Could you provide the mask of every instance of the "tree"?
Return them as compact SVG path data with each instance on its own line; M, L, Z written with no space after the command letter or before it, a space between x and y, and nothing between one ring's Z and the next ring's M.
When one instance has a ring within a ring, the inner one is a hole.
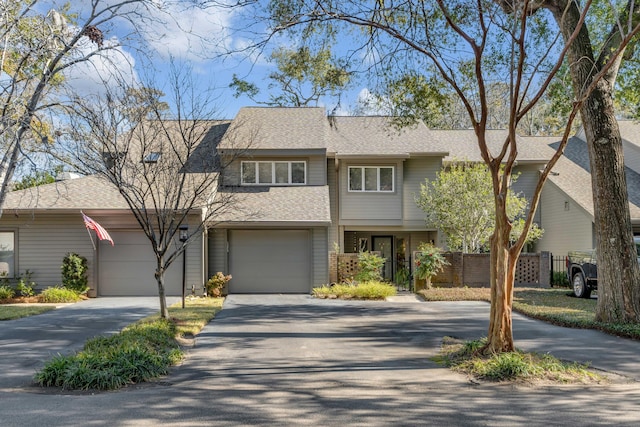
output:
M204 228L214 223L216 216L234 207L234 196L229 192L218 192L218 177L235 156L217 156L216 145L230 124L226 121L214 120L215 114L211 92L205 91L193 81L190 70L173 68L171 72L170 92L168 96L174 109L172 119L167 104L158 99L163 93L151 86L133 87L124 86L101 97L76 99L69 111L69 126L55 148L57 155L83 173L100 176L118 189L150 243L156 258L155 278L157 283L161 317L168 318L164 281L165 270L182 254L190 243L202 234ZM178 241L181 225L188 225L187 241Z
M491 263L491 309L487 345L481 350L489 353L514 350L511 313L516 263L527 237L545 180L566 146L571 125L585 98L616 63L622 49L614 49L589 81L575 92L573 108L566 121L561 143L541 173L530 203L522 232L515 242L511 241L512 224L507 211L507 194L518 152L517 128L523 118L543 96L562 65L567 52L582 27L588 8L582 10L573 32L568 30L564 47L559 45L560 33L551 29L549 13L531 14L532 6L539 3L526 0L516 2L420 1L413 2L361 1L350 0L296 1L271 0L267 10L272 19L274 31L293 31L297 37L324 33L318 29L329 27L329 33L356 28L363 31L351 31L351 37L364 36L359 45L368 48L369 58L389 73L398 70L403 74L410 70L426 75L433 68L456 94L463 104L475 133L481 155L491 174L496 227L490 241ZM503 80L509 86L507 128L508 134L500 148L491 150L486 139L490 114L488 83ZM627 44L639 30L634 26L619 36L621 48ZM468 76L472 76L473 88L465 87ZM510 6L505 13L505 2Z
M291 106L298 107L311 105L316 106L322 97L329 95L336 95L348 86L351 77L346 67L346 62L340 61L332 57L330 49L323 48L314 54L309 47L303 46L297 49L280 48L275 50L270 57L270 61L276 64L278 70L269 74L270 82L268 86L269 94L269 101L256 100L260 91L256 85L241 79L234 74L232 83L228 86L235 89L235 98L244 94L259 104L263 104L271 106Z
M575 97L587 85L596 85L579 107L589 152L594 205L598 272L598 299L596 319L606 322L640 322L640 269L637 262L630 217L621 137L616 119L613 94L617 75L624 60L628 41L633 43L628 48L632 53L638 40L633 34L640 21L640 3L630 0L623 3L613 2L614 8L606 13L601 9L595 9L596 16L609 18L606 22L610 27L599 21L594 32L590 32L588 27L580 23L590 3L582 7L576 2L562 0L554 1L549 0L543 2L531 11L539 10L538 6L550 10L568 46L568 63ZM592 38L591 34L598 34L598 28L602 39Z
M415 197L417 205L425 212L427 224L436 228L444 233L450 250L468 253L478 253L487 248L495 227L495 212L492 196L493 191L490 172L484 163L471 163L459 161L451 164L448 168L437 173L436 179L432 181L426 180L421 186L420 194ZM515 241L521 234L528 202L525 197L516 195L510 187L507 192L507 214L513 224L511 232L511 241ZM530 243L540 238L543 232L534 223L529 232L525 243ZM512 184L516 182L517 176L513 175Z
M21 157L31 145L41 146L51 139L52 122L45 117L57 107L72 87L65 84L65 74L79 65L100 57L105 57L107 52L116 50L121 46L112 40L107 40L99 27L106 27L115 20L144 16L157 3L150 0L122 0L118 1L92 0L84 15L74 13L68 5L42 13L41 10L50 8L52 3L38 0L0 0L0 68L2 75L0 82L0 144L2 148L0 164L0 212L15 170Z
M51 183L55 182L57 174L61 174L64 168L60 165L53 167L53 170L36 170L32 173L24 176L17 182L13 186L12 190L19 190Z

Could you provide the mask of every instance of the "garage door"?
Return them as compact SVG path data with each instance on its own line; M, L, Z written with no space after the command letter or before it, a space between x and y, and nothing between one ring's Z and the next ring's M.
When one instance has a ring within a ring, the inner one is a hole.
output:
M311 286L311 260L310 237L309 232L305 230L230 230L229 235L229 267L232 279L229 283L229 293L309 293Z
M113 248L108 242L100 242L98 274L98 296L158 296L157 283L154 276L156 265L155 257L149 241L142 232L110 232L115 244ZM182 257L173 262L165 274L165 294L171 296L181 295L182 290Z

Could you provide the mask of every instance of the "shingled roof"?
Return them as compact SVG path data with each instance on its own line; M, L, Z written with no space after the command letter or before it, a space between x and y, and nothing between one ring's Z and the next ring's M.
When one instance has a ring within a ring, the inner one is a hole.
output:
M316 186L266 187L229 187L222 189L219 193L234 193L234 208L217 216L215 221L227 223L240 222L246 224L267 222L274 223L299 223L323 225L327 225L331 222L328 186Z
M67 180L25 189L8 193L3 207L4 211L13 210L20 210L43 209L49 210L100 209L130 209L114 185L104 179L94 176Z
M242 107L234 119L218 146L222 149L250 150L317 149L327 149L327 132L329 128L326 118L325 109L317 107L292 108L282 107Z
M356 117L344 116L337 116L328 118L330 127L328 152L339 157L350 157L365 156L370 157L383 156L408 157L419 154L445 155L448 151L445 143L434 137L429 129L421 122L409 127L398 129L394 127L389 117L371 116Z

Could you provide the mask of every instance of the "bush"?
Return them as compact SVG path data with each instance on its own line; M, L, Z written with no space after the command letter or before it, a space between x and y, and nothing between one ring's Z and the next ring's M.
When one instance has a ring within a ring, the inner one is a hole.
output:
M225 276L222 272L218 272L208 280L206 284L206 295L214 297L219 297L222 295L222 291L227 282L233 278L230 274Z
M47 363L44 368L35 375L34 380L42 386L54 386L66 389L80 389L113 390L129 384L145 381L168 373L169 367L182 359L182 353L175 339L176 333L175 325L169 321L160 319L150 322L137 323L125 329L119 334L107 337L98 337L88 341L82 351L72 356L58 356Z
M3 286L0 286L0 299L9 299L14 297L15 293L14 289L9 286L5 285L1 285Z
M358 257L359 272L356 274L355 279L362 282L375 281L379 281L382 279L381 270L385 262L385 259L375 254L368 252L361 252Z
M557 272L553 272L553 276L551 279L551 286L565 287L569 288L570 286L569 279L568 281L567 275L565 272L561 272L555 271Z
M30 297L35 295L35 291L36 283L31 280L33 272L27 269L24 274L18 276L16 285L15 286L15 291L16 295L24 297Z
M62 272L62 283L65 288L72 290L79 294L84 294L89 291L87 274L88 266L87 260L86 258L75 253L68 253L63 259L63 263L61 268Z
M324 286L316 288L312 290L314 296L320 298L364 299L380 300L397 294L396 288L390 284L377 281L370 281L368 282L361 282L356 285L346 284L336 284L332 286Z
M430 282L430 278L434 276L443 269L444 266L449 264L442 254L441 249L429 243L421 243L418 247L419 252L416 257L415 264L416 265L415 274L418 279L426 280L428 285Z
M44 290L39 296L40 302L45 303L67 303L76 302L81 299L78 293L72 290L62 287L51 287Z

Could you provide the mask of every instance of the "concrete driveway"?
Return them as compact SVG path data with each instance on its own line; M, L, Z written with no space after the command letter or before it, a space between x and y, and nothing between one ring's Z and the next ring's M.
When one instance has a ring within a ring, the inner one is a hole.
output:
M229 296L222 311L202 332L184 364L156 383L108 393L42 393L36 387L28 391L0 391L0 411L3 426L51 425L115 425L138 426L167 425L186 426L287 425L358 426L421 425L502 426L521 425L638 425L640 421L640 386L634 379L609 385L582 387L578 385L526 387L507 385L477 384L434 363L428 357L437 354L443 335L473 339L486 334L489 306L482 302L437 303L348 302L316 300L306 296ZM593 364L599 366L602 355L613 354L610 365L621 372L634 367L639 371L640 343L611 337L592 331L579 331L556 327L514 315L517 345L545 351L579 352L599 357Z
M159 301L157 297L101 297L66 306L43 314L0 323L0 389L30 386L35 372L43 367L44 363L57 354L69 354L82 348L86 340L96 336L116 333L127 325L159 310ZM167 298L169 304L176 302L179 298Z

